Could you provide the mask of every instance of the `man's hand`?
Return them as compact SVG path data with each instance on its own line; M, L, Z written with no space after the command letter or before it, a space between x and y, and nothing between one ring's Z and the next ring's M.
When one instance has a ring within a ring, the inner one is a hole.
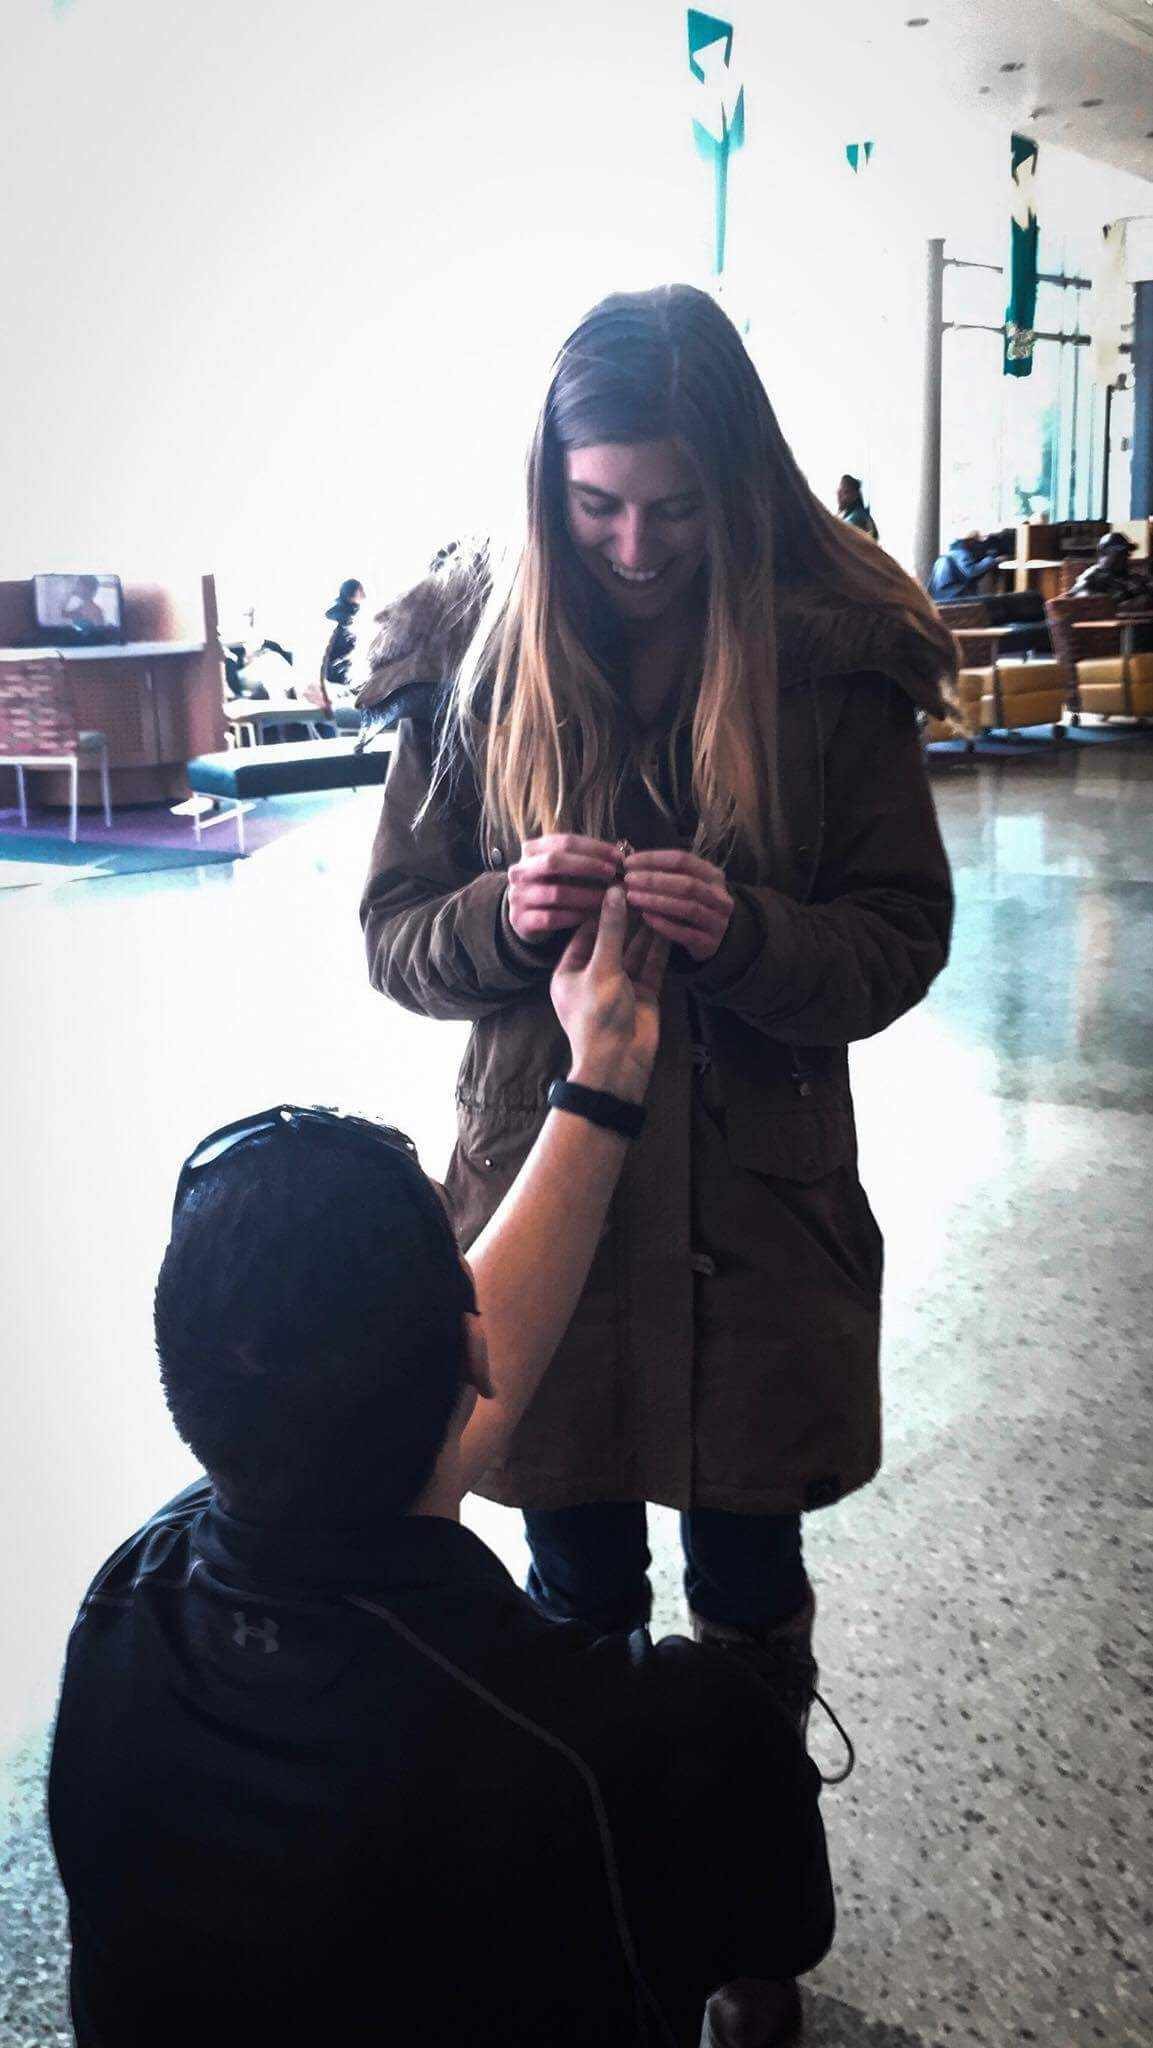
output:
M579 1116L549 1112L523 1168L469 1254L491 1364L492 1398L478 1402L455 1454L452 1436L438 1464L438 1484L460 1497L503 1452L568 1324L586 1281L628 1150L628 1140ZM643 926L627 944L628 914L622 888L600 891L599 918L586 920L571 940L551 979L552 999L573 1051L570 1081L638 1103L643 1099L656 1053L659 1031L659 989L668 949L665 942Z
M722 869L692 853L666 848L633 853L625 860L625 886L629 907L638 910L651 930L670 942L680 944L698 965L714 957L732 918L734 902Z
M596 920L606 887L620 874L620 862L616 849L607 842L577 834L554 834L523 842L519 859L508 870L508 911L513 930L521 940L530 944L542 941L555 932L573 929L590 917Z
M639 1103L644 1098L658 1044L660 987L668 954L667 941L643 926L626 945L628 914L623 889L611 886L602 896L599 920L587 919L572 937L550 981L555 1011L569 1039L573 1058L568 1079Z

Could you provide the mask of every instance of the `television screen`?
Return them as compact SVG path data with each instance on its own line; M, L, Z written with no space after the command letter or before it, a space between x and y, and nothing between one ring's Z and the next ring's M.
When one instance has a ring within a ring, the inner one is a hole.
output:
M41 643L63 647L79 643L96 644L117 644L123 640L123 605L120 579L112 575L54 573L34 576L33 584L36 626Z

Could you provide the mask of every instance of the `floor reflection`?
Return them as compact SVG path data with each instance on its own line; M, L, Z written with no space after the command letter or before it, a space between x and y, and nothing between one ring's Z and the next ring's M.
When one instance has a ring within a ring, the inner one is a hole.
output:
M968 2006L968 2038L999 2045L1023 2023L1059 2038L1129 2040L1126 1976L1105 1952L1127 1950L1132 1884L1097 1853L1106 1838L1127 1870L1128 1800L1109 1777L1111 1747L1131 1744L1142 1679L1135 1535L1153 1511L1141 1462L1139 1370L1149 1337L1147 1203L1153 1094L1152 743L1095 741L1032 758L951 762L934 777L941 818L958 874L959 912L954 960L923 1008L854 1053L864 1176L888 1239L886 1472L874 1488L808 1525L827 1681L863 1752L862 1770L828 1810L842 1893L842 1938L818 1980L829 2001L938 2040L942 2017ZM452 1137L452 1083L464 1029L410 1018L367 989L354 908L377 804L366 794L235 867L24 889L0 899L9 1190L1 1276L9 1363L0 1483L8 1561L0 1636L19 1649L4 1665L0 1735L10 1743L50 1711L64 1634L82 1586L107 1550L191 1471L167 1421L151 1353L150 1295L178 1161L203 1130L260 1104L292 1097L370 1109L410 1130L430 1171L443 1171ZM681 1625L671 1516L658 1516L658 1625ZM474 1519L515 1568L522 1556L516 1517L478 1505ZM1090 1954L1071 1970L1056 1938L1072 1925Z

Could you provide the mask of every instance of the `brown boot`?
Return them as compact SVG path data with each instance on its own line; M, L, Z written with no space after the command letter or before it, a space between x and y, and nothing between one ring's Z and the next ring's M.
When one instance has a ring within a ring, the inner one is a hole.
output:
M693 1639L746 1654L768 1685L777 1703L804 1740L818 1672L811 1648L816 1599L810 1585L806 1601L797 1614L774 1626L751 1630L713 1623L694 1613L691 1617ZM804 2014L796 1980L762 1980L742 1978L721 1987L708 2001L700 2048L783 2048L800 2037Z
M807 1598L799 1612L780 1623L760 1628L743 1628L733 1625L714 1623L694 1613L690 1617L694 1641L745 1651L767 1683L779 1705L804 1739L819 1672L812 1651L812 1638L815 1615L815 1596L810 1585Z
M716 1991L707 2003L700 2048L783 2048L799 2039L803 2026L803 2012L797 1984L791 1980L776 1982L740 1978Z
M762 1677L778 1706L805 1741L812 1702L817 1699L845 1745L845 1764L836 1774L821 1773L823 1783L832 1787L845 1782L855 1766L855 1750L850 1737L830 1705L817 1690L818 1668L812 1652L812 1635L815 1616L815 1596L810 1585L806 1601L798 1612L780 1624L758 1628L714 1623L694 1613L690 1617L694 1641L723 1647L746 1657Z

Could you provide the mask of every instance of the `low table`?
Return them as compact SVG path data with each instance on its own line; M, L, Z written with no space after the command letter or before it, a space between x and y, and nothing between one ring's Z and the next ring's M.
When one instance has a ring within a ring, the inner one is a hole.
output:
M230 801L235 805L238 851L245 854L243 802L272 796L358 788L381 784L387 777L392 752L393 734L376 735L370 747L362 750L354 740L341 738L229 750L197 756L187 764L188 783L193 793ZM197 840L203 835L199 814L194 817Z

